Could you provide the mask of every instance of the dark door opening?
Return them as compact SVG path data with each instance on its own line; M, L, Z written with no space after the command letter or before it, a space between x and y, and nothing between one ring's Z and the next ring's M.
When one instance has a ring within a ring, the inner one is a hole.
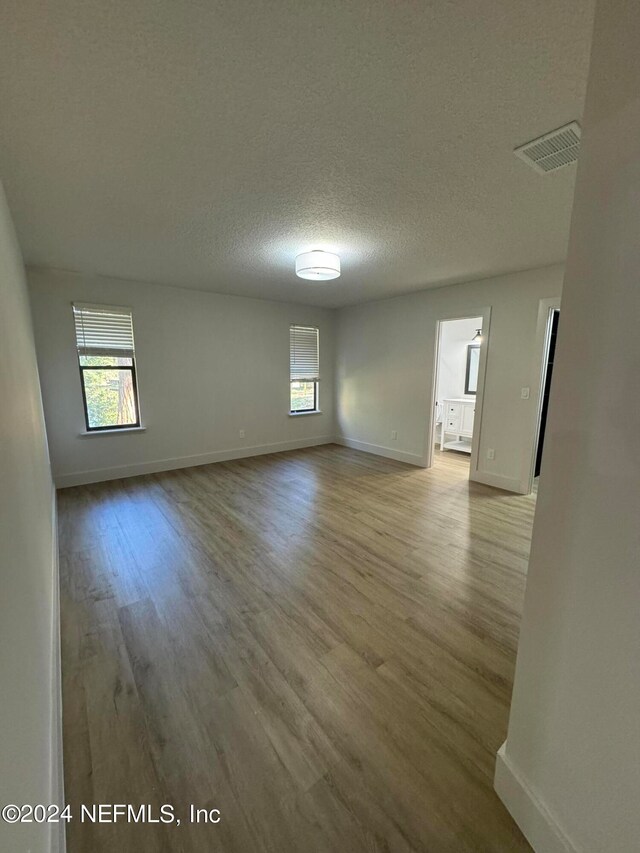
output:
M560 312L555 308L550 319L550 326L548 340L547 356L545 370L545 377L542 398L538 443L536 457L534 475L536 478L540 474L548 408L555 353Z

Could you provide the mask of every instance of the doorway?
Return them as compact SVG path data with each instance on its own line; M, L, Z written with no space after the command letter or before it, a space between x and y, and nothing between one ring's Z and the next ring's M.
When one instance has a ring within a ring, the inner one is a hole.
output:
M549 402L559 323L560 312L559 308L551 308L549 313L545 338L545 348L543 358L543 371L539 412L536 452L534 468L534 481L540 474Z
M444 459L455 457L469 464L473 450L474 425L476 410L476 400L480 375L479 370L483 323L483 316L473 316L439 321L436 366L434 426L432 437L432 457L435 464Z

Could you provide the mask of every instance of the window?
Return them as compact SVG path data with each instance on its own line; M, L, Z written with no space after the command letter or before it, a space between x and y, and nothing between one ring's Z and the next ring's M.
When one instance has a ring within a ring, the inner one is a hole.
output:
M318 391L319 373L319 331L316 327L290 326L290 413L298 413L319 411Z
M140 426L136 376L132 317L130 309L99 305L92 305L73 303L73 310L86 425L88 431L111 430Z

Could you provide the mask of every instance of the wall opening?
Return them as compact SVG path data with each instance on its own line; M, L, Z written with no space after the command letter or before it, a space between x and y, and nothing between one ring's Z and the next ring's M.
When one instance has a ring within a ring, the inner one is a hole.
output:
M461 463L469 464L473 448L474 425L480 377L479 368L483 321L481 315L440 321L438 325L437 348L435 364L435 409L433 415L433 430L431 438L434 464L454 457Z

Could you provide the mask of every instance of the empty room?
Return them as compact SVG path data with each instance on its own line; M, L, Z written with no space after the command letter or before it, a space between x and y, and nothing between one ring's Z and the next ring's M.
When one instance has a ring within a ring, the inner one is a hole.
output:
M640 361L640 6L630 0L562 0L429 3L200 0L4 0L0 13L0 853L637 853L640 835L640 541L640 403L636 390Z

